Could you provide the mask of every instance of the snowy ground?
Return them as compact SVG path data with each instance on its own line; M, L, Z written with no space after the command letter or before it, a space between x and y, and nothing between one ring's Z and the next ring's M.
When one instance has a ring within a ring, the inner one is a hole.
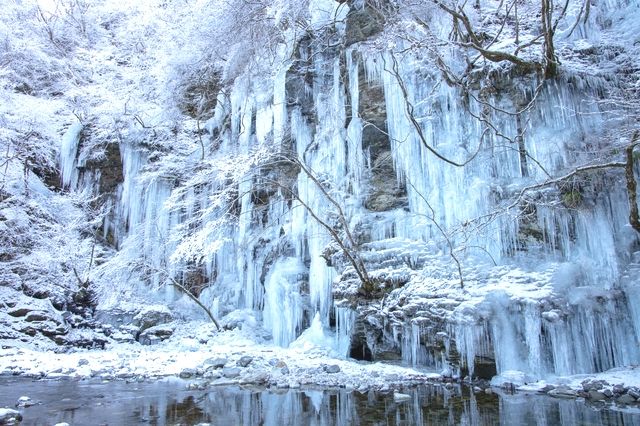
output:
M385 391L410 385L442 381L440 374L418 371L414 369L389 364L360 362L334 358L329 350L306 341L288 349L256 343L240 330L214 332L210 325L187 323L169 340L153 346L143 346L136 343L111 344L104 350L80 350L69 353L57 353L37 351L29 348L9 348L0 352L0 374L17 374L43 378L72 378L76 379L95 378L107 380L117 379L136 380L174 375L195 380L192 386L201 387L240 384L294 388L305 386L337 387L357 389L363 391L373 389Z

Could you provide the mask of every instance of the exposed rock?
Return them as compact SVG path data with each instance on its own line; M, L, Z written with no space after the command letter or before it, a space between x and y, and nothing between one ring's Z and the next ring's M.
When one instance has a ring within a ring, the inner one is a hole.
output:
M139 335L138 340L142 345L151 345L156 344L169 338L174 333L175 329L175 324L161 324L149 328L145 330Z
M546 384L548 385L546 385L540 389L539 389L538 393L546 394L547 393L552 390L553 390L557 387L552 385Z
M0 425L12 425L22 420L22 415L18 411L8 408L0 408Z
M273 360L269 363L273 365L275 369L279 370L281 374L285 375L289 375L290 371L287 365L284 361L280 360Z
M216 358L211 358L204 361L203 363L204 367L209 366L215 369L223 368L226 364L229 361L225 358L221 358L220 357Z
M622 404L631 404L636 402L636 399L628 394L623 394L616 398L616 402Z
M253 357L249 356L242 356L237 362L236 364L239 366L243 367L247 367L253 360Z
M136 315L133 319L133 324L139 326L140 332L142 332L150 328L161 324L165 324L173 321L174 317L169 308L163 305L153 305L145 308Z
M190 378L196 375L196 370L191 368L185 368L179 373L179 377L184 379L189 378Z
M588 392L588 398L593 401L601 401L606 399L606 396L601 392L594 390L592 390Z
M116 331L117 332L113 332L110 336L113 340L119 343L132 343L136 340L134 335L128 332Z
M16 405L16 407L29 407L35 405L35 403L30 397L26 396L22 396L18 398Z
M269 374L265 372L259 372L254 374L253 374L246 377L241 380L240 383L244 384L263 385L268 382L269 378Z
M581 384L585 392L594 391L598 391L602 390L607 383L603 380L586 380L581 383Z
M364 41L372 37L381 32L384 28L384 17L379 11L365 4L364 8L358 9L352 9L347 16L346 37L346 45L350 45L359 42Z
M497 375L497 370L495 360L492 358L484 356L476 356L474 359L474 377L481 379L490 380Z
M206 379L217 379L221 377L221 375L219 372L215 371L206 371L203 373L203 377Z
M547 395L558 398L575 398L578 396L576 391L567 386L562 385L556 388L548 392Z
M105 345L110 341L108 337L101 333L90 329L71 329L68 334L64 335L55 336L54 341L59 345L71 346L90 349L91 348L100 348L104 349Z
M95 310L95 317L98 322L105 324L109 324L116 328L123 330L123 327L131 327L130 325L138 312L128 309L124 309L117 307L119 308L101 309ZM138 332L138 327L135 327L135 332Z
M626 392L625 387L621 384L615 384L612 388L613 393L617 395L620 395Z
M630 388L627 393L629 395L637 400L640 399L640 389L633 387L634 388Z

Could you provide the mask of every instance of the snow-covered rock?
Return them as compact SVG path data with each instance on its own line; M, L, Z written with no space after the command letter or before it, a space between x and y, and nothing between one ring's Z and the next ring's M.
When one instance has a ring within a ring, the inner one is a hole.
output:
M141 332L143 332L148 329L155 326L168 323L174 320L174 315L166 305L151 305L143 308L133 319L133 324L138 326Z
M6 408L0 408L0 424L5 425L13 425L18 423L22 420L22 416L20 412L12 409Z

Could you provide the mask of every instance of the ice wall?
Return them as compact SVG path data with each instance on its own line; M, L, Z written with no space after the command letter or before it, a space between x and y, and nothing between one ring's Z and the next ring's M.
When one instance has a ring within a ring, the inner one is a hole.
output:
M284 33L284 42L275 50L277 66L268 75L248 68L219 97L214 116L207 122L206 161L198 171L207 177L193 185L144 171L152 164L145 149L133 140L121 145L124 176L116 208L118 244L133 246L151 268L166 271L179 278L193 262L202 267L209 285L199 297L221 317L236 309L253 310L277 345L289 346L317 316L325 329L336 319L336 349L346 355L356 316L353 310L333 307L332 286L350 272L348 264L330 264L325 253L336 246L323 223L338 228L344 225L332 201L340 204L347 225L368 246L364 255L376 276L397 277L399 268L411 281L425 269L424 254L449 254L453 246L464 264L482 262L533 270L539 266L565 270L550 279L549 285L565 306L561 309L542 305L541 298L519 299L488 295L469 318L450 318L447 343L460 354L460 365L473 374L476 357L494 358L498 372L521 370L537 375L595 371L640 361L637 345L639 325L637 280L619 278L629 263L629 248L636 238L627 225L628 206L624 188L602 180L596 191L581 194L582 188L551 188L531 193L527 210L507 207L522 188L563 173L594 158L592 154L606 148L607 119L596 101L612 82L580 72L543 83L534 76L487 73L479 87L496 86L495 90L477 90L471 97L445 82L430 57L406 52L400 40L388 48L345 47L341 46L347 8L345 3L319 0L310 3L310 35ZM375 101L386 116L386 141L393 166L393 184L406 191L407 204L374 213L364 206L374 184L374 154L364 138L363 104L371 103L367 89L381 86L384 98ZM448 361L425 346L425 324L409 319L391 333L405 363L445 368ZM61 163L65 185L73 181L80 127L74 125L64 138ZM245 167L256 151L267 147L277 167ZM386 257L374 253L394 246L394 255ZM597 38L599 33L579 28L581 36ZM183 254L195 251L199 253L196 260ZM296 78L303 82L297 88L291 83Z

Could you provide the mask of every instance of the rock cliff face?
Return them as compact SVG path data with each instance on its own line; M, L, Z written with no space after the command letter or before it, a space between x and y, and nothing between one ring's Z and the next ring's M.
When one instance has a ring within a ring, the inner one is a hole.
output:
M126 113L136 127L106 131L100 119L69 127L60 151L63 187L92 191L94 208L105 212L97 242L112 249L90 272L105 312L120 302L112 287L129 297L136 292L178 306L187 291L231 327L245 320L261 324L277 345L290 346L317 317L336 352L363 360L394 360L482 378L518 369L533 377L595 371L640 362L639 259L639 235L629 224L630 207L629 176L637 178L638 158L624 154L634 139L637 87L631 85L640 68L634 23L639 12L634 1L601 2L586 17L578 4L554 11L555 60L543 50L537 2L522 2L519 19L488 1L449 9L445 4L425 2L311 0L295 13L288 7L260 10L268 16L254 32L252 50L240 50L246 40L232 40L222 65L209 58L173 95L178 118L154 121L140 113ZM148 341L172 331L162 324L143 336Z

